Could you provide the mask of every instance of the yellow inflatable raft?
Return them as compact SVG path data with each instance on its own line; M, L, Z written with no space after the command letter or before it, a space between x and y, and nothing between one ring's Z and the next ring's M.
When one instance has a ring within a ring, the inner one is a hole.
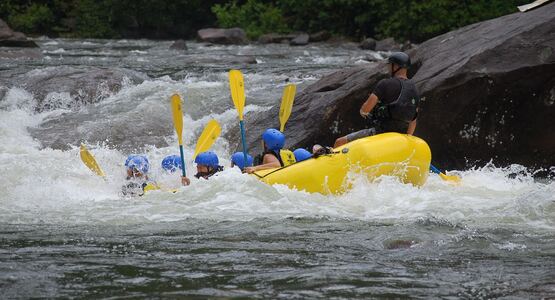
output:
M402 182L417 185L423 185L428 177L431 155L430 149L426 142L417 137L396 133L385 133L379 135L363 138L334 149L334 153L310 159L281 168L259 171L254 173L260 180L268 184L284 184L293 189L302 190L313 193L332 194L339 194L349 189L350 185L347 179L347 175L350 171L354 173L365 173L370 181L382 175L397 176Z

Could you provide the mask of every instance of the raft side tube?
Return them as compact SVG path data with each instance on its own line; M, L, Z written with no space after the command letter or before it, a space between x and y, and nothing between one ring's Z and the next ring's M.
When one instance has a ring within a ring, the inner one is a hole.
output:
M426 182L428 176L431 159L430 149L426 142L417 137L398 133L386 133L359 139L334 149L334 153L310 159L285 167L254 172L256 176L262 181L268 184L283 184L293 189L302 190L313 193L332 194L340 194L351 188L346 179L348 172L365 173L370 181L374 180L383 175L398 177L402 182L420 186Z

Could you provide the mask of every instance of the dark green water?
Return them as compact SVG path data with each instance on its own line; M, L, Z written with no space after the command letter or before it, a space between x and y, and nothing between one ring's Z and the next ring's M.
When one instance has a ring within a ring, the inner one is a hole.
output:
M554 235L549 233L537 234L505 229L485 230L426 219L410 223L389 224L321 218L287 218L282 220L258 219L246 222L193 220L137 226L55 226L51 225L17 226L1 226L0 281L4 297L69 297L107 298L114 297L172 297L187 296L193 298L279 298L283 299L314 298L460 298L486 299L500 297L515 298L539 298L553 296L555 264Z

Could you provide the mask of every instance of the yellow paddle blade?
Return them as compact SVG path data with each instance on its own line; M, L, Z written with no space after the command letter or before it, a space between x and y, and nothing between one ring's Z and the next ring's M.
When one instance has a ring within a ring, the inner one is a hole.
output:
M290 116L291 113L294 100L296 91L296 86L293 84L288 84L285 88L283 92L282 100L279 113L280 127L280 131L283 132L285 127L285 125Z
M461 178L455 175L447 175L443 173L439 173L440 177L445 181L448 181L454 183L459 184L461 180Z
M161 188L161 187L154 183L148 183L143 189L143 190L145 193L149 191L160 190Z
M171 103L173 119L174 127L176 131L178 139L178 144L181 145L183 144L182 139L183 119L182 104L181 97L177 94L175 94L171 96Z
M105 177L105 174L96 161L94 157L87 149L84 144L81 144L80 149L80 155L81 159L86 166L92 171L96 174L102 177Z
M221 128L218 122L214 120L210 120L204 129L197 142L194 155L192 156L194 160L198 154L205 151L209 150L221 133Z
M238 110L239 120L243 120L243 112L245 104L245 99L244 82L242 73L238 70L231 70L229 73L229 80L232 100L236 109Z

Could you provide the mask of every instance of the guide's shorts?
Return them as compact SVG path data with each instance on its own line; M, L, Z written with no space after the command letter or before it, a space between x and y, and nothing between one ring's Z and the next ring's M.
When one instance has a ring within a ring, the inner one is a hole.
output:
M350 142L359 139L369 136L372 136L377 134L380 133L376 128L372 127L372 128L365 129L354 132L347 135L346 136L347 141Z

